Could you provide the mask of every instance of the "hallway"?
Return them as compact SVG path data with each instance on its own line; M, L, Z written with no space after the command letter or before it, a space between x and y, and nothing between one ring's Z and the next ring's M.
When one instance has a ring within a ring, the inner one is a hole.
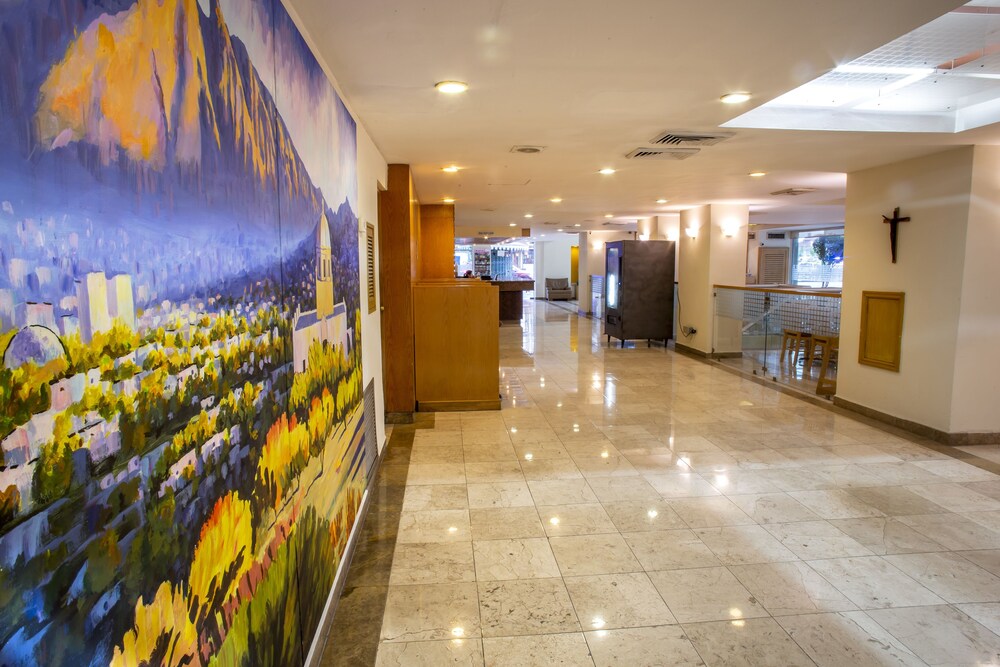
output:
M526 303L526 327L501 327L502 412L419 414L416 425L395 427L379 477L371 488L372 503L321 664L371 664L386 665L881 665L1000 664L1000 496L999 465L954 449L954 456L750 381L711 365L659 348L607 349L597 321L580 318L560 306Z

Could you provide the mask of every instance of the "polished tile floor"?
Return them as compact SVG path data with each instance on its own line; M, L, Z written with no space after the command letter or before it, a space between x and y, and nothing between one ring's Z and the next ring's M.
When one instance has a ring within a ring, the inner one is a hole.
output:
M540 302L527 311L526 326L501 329L502 412L422 415L415 426L397 427L373 493L375 500L322 664L434 665L971 665L1000 664L1000 481L998 465L956 450L961 458L742 378L728 371L660 348L606 349L597 323Z

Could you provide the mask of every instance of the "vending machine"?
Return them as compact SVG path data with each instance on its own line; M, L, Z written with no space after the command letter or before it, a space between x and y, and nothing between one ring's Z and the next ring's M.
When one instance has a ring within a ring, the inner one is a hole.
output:
M609 345L612 337L619 339L623 348L626 340L666 341L673 337L673 325L675 241L644 240L610 242L606 244L605 301L604 333L608 336Z

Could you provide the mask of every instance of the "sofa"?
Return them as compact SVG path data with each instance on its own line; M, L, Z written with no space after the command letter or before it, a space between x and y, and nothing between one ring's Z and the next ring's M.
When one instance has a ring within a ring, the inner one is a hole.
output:
M567 278L545 278L545 298L548 300L570 300L574 298L574 291Z

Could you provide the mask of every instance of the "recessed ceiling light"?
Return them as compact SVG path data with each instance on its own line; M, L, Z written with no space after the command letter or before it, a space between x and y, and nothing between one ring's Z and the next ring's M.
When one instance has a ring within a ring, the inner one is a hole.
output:
M442 168L442 171L448 173L457 173L460 169L457 165L453 165Z
M668 203L668 200L667 199L659 198L661 199L657 199L656 202L658 204L664 204Z
M612 175L616 173L616 170L612 168L604 168L600 169L598 173L604 175Z
M455 203L455 199L450 197L446 197L441 200L445 203L450 204Z
M516 223L512 223L514 222L510 223L509 224L510 227L515 227L517 226Z
M531 213L527 213L523 215L525 216L524 217L528 219L533 218L533 214Z
M554 197L549 199L549 201L556 204L560 203L564 200L563 199L559 197Z
M614 217L613 214L608 213L610 214L605 214L605 216L603 216L607 219L610 219Z
M575 222L574 227L581 227L581 224L580 223L576 223Z
M754 171L747 174L751 177L753 177L757 178L762 177L766 175L766 172L760 171Z
M733 92L722 96L720 99L724 104L740 104L746 102L751 98L751 94L748 92Z
M459 81L442 81L435 84L435 88L440 92L447 94L459 94L467 91L469 87L467 83Z

